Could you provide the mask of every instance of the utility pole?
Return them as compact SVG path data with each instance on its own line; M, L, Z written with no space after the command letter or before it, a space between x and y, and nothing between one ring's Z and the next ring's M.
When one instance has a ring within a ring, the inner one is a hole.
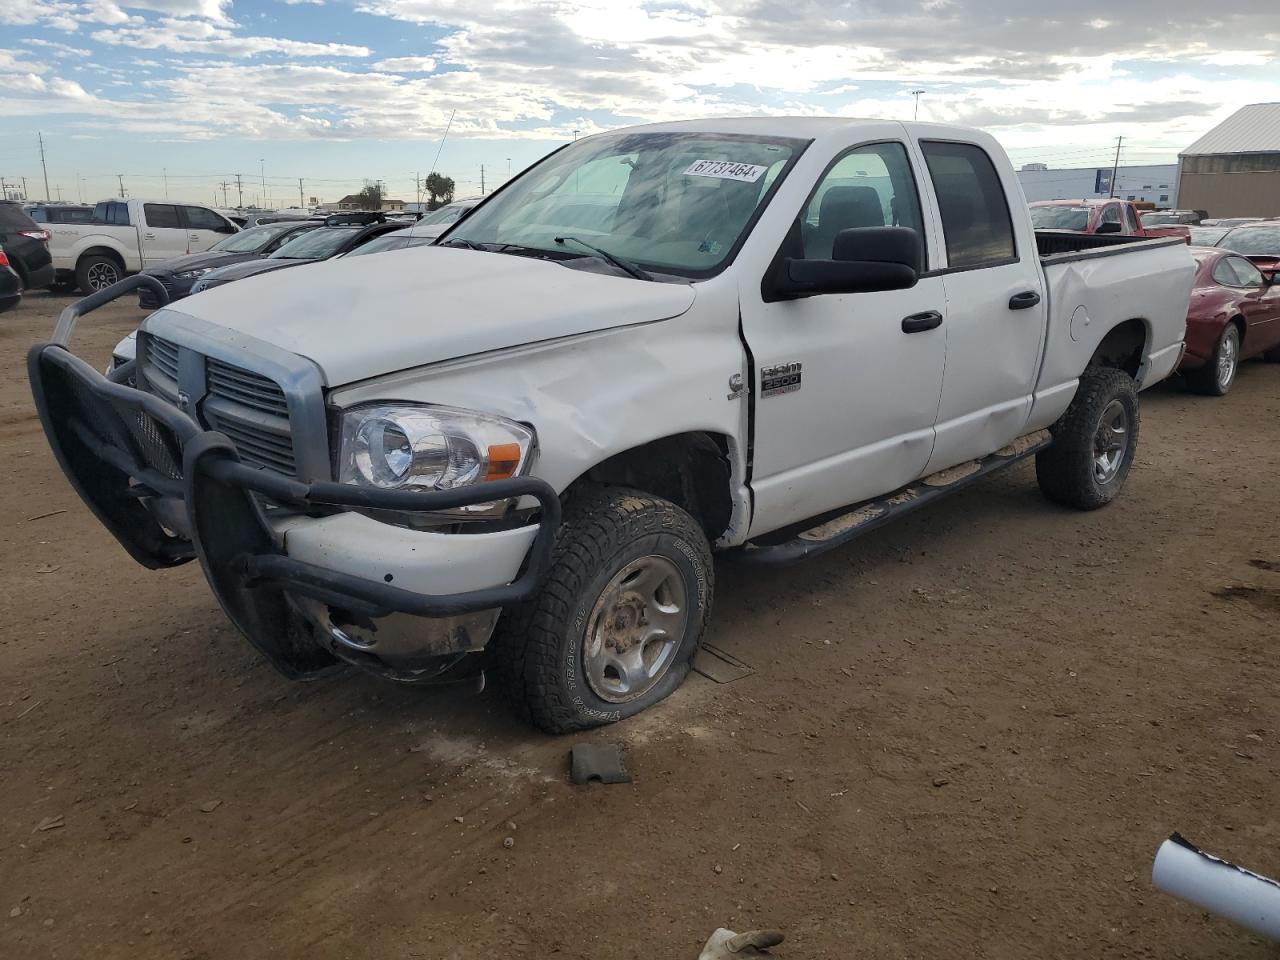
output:
M298 178L299 188L299 208L305 208L306 206L304 197L303 178Z
M61 187L58 183L55 187L55 191L57 195L58 202L60 203L62 199L61 196Z
M575 142L578 139L580 131L577 127L573 131L573 138Z
M228 204L227 195L227 189L229 185L228 181L224 180L219 184L222 190L223 196L223 205L225 208Z
M26 176L22 176L21 179L22 181L23 197L24 201L29 199L29 195Z
M420 210L421 202L421 195L422 189L421 184L420 171L415 171L415 178L416 205Z
M915 101L914 105L913 120L918 120L919 97L926 91L923 89L914 89L909 92L914 96Z
M77 192L78 199L80 203L84 204L83 193L83 182L77 169L75 173L76 178Z
M1118 166L1123 138L1123 136L1117 137L1117 144L1111 180L1109 197L1113 199L1116 195L1116 179L1118 175Z
M265 181L265 160L260 158L260 171L262 187L263 204L266 205L267 193Z
M480 181L481 195L485 196L485 168L484 164L480 164Z
M165 199L168 200L169 196L167 178L167 166L166 168L162 168L164 180L164 191Z
M42 133L38 131L38 138L43 172L46 190L46 201L50 200L49 188L46 164L42 137ZM24 191L25 194L25 186Z
M125 189L123 185L123 174L117 174L118 178L120 194L121 199L125 199L126 197Z
M511 174L511 158L506 158L507 166L507 172L509 178Z
M241 209L243 205L242 175L238 173L234 174L238 193L238 205Z

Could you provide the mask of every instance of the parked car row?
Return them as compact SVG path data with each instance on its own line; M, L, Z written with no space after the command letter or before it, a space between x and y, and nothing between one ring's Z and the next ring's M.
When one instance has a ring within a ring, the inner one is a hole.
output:
M1065 230L1079 233L1153 238L1175 236L1190 241L1189 227L1181 224L1156 225L1140 212L1133 202L1110 199L1083 199L1039 201L1030 204L1032 221L1037 230Z

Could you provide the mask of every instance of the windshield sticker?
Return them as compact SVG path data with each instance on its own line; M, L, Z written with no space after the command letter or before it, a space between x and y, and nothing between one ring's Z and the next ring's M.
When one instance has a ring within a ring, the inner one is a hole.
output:
M703 159L694 162L684 171L684 175L733 180L752 183L757 182L767 170L767 166L722 160Z

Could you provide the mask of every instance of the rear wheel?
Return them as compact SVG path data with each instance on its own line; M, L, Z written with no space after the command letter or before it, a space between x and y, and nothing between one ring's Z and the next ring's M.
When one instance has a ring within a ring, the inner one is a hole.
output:
M1235 380L1240 359L1240 347L1241 341L1239 329L1235 323L1229 323L1224 329L1218 340L1212 357L1201 367L1187 373L1187 382L1191 389L1198 393L1211 396L1223 396L1228 392Z
M1139 428L1139 418L1136 385L1128 374L1118 369L1090 365L1082 378L1076 394L1066 412L1051 428L1054 443L1036 455L1037 480L1042 491L1050 500L1078 509L1091 510L1106 505L1120 493L1136 453Z
M87 255L79 260L76 267L76 281L80 290L87 294L93 293L106 288L122 279L123 273L118 263L111 258L101 255Z
M670 695L686 677L709 615L713 589L712 559L705 533L690 515L667 500L625 488L592 488L575 494L568 503L547 582L538 596L504 616L492 648L493 672L520 715L550 733L585 729L634 715Z

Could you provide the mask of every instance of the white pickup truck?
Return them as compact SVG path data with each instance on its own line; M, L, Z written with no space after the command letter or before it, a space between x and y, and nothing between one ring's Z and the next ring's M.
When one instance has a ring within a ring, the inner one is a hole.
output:
M138 561L156 568L198 559L230 619L287 676L310 677L349 663L400 681L441 680L486 663L523 715L548 731L569 731L629 716L670 694L686 675L711 611L714 549L757 563L786 563L830 548L1034 454L1039 484L1050 500L1087 510L1109 503L1122 488L1138 448L1138 392L1166 377L1179 361L1194 263L1183 241L1034 233L1014 169L993 138L977 131L940 125L833 119L733 119L642 126L582 139L552 154L488 198L433 246L283 271L200 294L148 316L138 335L139 359L103 377L66 348L78 308L71 308L51 343L33 347L29 371L44 427L66 473L96 514Z
M50 249L57 279L62 283L74 283L84 293L93 293L149 266L178 256L205 251L224 236L238 231L238 227L211 207L194 204L131 199L102 201L96 204L91 222L49 223Z

